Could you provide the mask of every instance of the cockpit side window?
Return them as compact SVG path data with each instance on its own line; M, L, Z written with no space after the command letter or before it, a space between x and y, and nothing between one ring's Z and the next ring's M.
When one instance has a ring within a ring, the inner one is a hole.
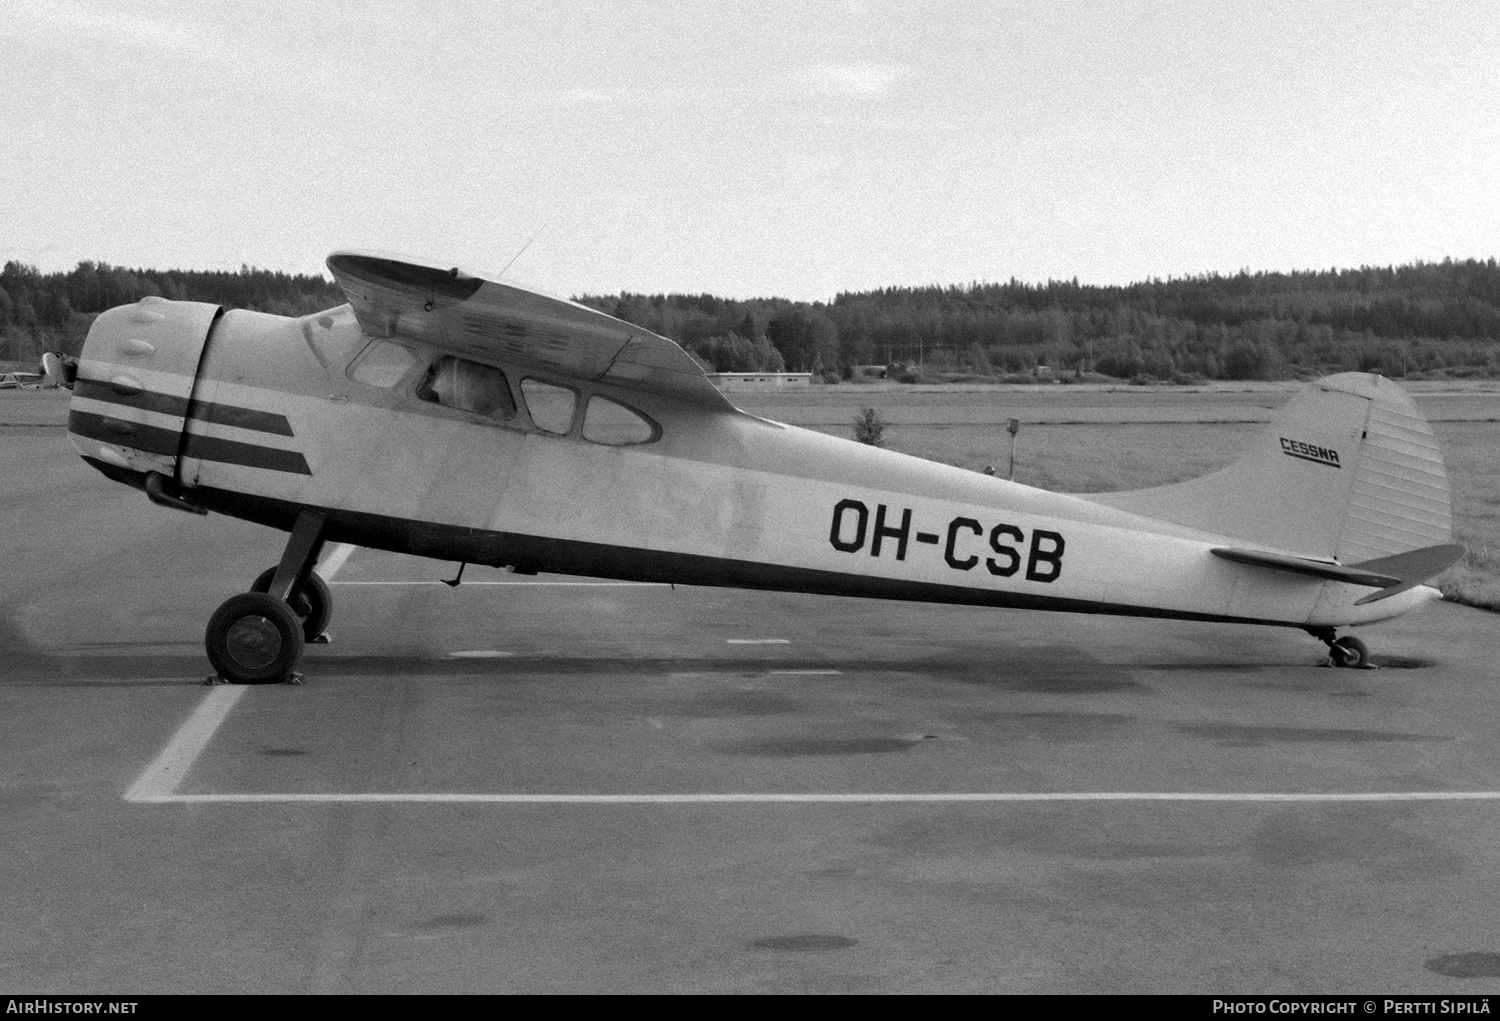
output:
M567 434L571 429L577 401L577 393L569 388L547 383L527 377L521 381L521 391L533 423L541 430L561 435Z
M393 387L403 378L416 359L415 352L402 345L383 340L376 340L366 347L353 362L349 369L349 377L362 384L383 388Z
M585 413L582 431L583 439L596 443L619 446L650 442L657 437L657 429L645 416L611 399L598 395L589 398Z
M450 356L442 356L434 362L416 389L417 396L424 400L499 421L508 421L515 417L517 411L507 379L501 369Z

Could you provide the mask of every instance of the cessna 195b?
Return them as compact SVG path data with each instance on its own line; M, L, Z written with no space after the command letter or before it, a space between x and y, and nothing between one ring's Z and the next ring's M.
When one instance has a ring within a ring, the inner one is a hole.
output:
M1383 377L1346 372L1311 384L1276 414L1267 432L1241 461L1201 479L1155 489L1085 496L1059 494L761 419L736 409L674 342L580 305L499 281L369 254L335 253L327 263L350 303L301 319L149 297L99 316L80 357L69 417L70 441L90 465L170 508L233 515L291 533L279 563L213 613L205 632L208 657L222 678L243 684L286 680L330 620L330 594L313 568L324 542L348 543L437 559L597 577L1023 608L1291 626L1320 638L1340 666L1364 665L1366 646L1334 629L1396 617L1439 595L1424 584L1463 554L1450 540L1449 490L1435 437L1408 397Z

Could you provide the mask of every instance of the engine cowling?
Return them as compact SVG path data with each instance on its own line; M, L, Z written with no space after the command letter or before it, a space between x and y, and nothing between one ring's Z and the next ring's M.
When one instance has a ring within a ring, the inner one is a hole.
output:
M219 305L147 297L132 305L120 306L101 314L91 327L80 356L70 407L68 430L71 444L87 460L148 476L153 473L175 481L198 370L210 331L221 310Z

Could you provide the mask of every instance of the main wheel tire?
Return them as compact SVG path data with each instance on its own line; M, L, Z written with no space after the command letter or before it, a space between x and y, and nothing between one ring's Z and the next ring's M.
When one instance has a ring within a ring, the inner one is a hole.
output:
M1368 647L1360 639L1350 636L1346 636L1335 641L1331 647L1337 665L1341 667L1359 669L1367 667L1369 663L1369 654Z
M325 632L331 617L332 603L331 592L326 582L317 573L312 573L300 592L288 604L302 621L303 637L306 642L312 642ZM270 568L257 577L251 588L251 592L262 593L268 592L277 568Z
M233 683L248 684L280 683L289 679L302 655L304 644L302 623L288 605L265 594L252 592L236 595L225 601L211 617L205 632L205 647L209 659L220 676Z

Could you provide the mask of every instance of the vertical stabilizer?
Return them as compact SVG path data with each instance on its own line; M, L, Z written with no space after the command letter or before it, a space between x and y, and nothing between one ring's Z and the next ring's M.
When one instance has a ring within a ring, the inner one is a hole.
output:
M1277 412L1248 455L1221 471L1192 481L1154 489L1092 496L1097 502L1274 550L1354 563L1448 542L1451 536L1449 487L1435 435L1408 395L1383 376L1345 372L1310 384Z

